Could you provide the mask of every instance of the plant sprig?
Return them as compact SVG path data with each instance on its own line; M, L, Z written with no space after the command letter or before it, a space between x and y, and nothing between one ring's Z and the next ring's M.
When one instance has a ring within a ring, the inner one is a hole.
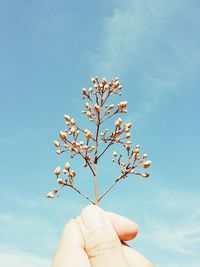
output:
M82 112L95 127L95 133L86 128L85 129L81 128L73 118L66 114L64 116L66 127L64 131L59 132L60 141L54 141L54 144L57 148L56 154L60 155L67 152L70 154L70 158L72 159L76 156L80 156L83 160L85 168L89 168L92 174L94 183L95 200L91 200L88 196L81 192L76 186L75 182L76 172L71 169L71 164L67 161L64 168L58 167L55 170L56 179L60 187L47 194L47 198L54 198L58 196L58 193L61 188L67 187L72 189L93 204L98 205L102 198L121 180L127 178L128 175L139 175L145 178L149 178L149 173L141 172L140 169L146 169L151 165L151 161L147 159L148 155L146 154L140 155L140 145L136 145L135 147L131 147L131 135L130 131L132 124L130 123L124 123L120 117L116 120L111 131L108 129L102 130L102 125L108 120L117 115L127 113L127 101L122 101L117 105L107 103L110 98L114 95L118 95L121 96L122 87L119 82L119 78L115 78L108 83L105 77L100 81L97 76L91 79L92 87L82 89L83 100L88 102L84 102L84 109ZM109 187L99 196L98 183L98 164L105 152L115 144L120 144L124 149L126 151L125 156L121 153L119 154L114 150L112 162L119 168L119 175ZM80 140L81 135L84 141Z

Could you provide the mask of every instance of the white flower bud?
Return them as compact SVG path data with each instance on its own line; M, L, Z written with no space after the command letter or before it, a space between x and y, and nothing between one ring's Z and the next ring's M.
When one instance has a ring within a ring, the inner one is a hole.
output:
M114 104L110 104L112 105L109 105L109 110L113 109L114 108Z
M73 146L71 147L75 147L73 148L77 147L77 145L76 141L72 141L71 145Z
M82 94L85 95L86 95L86 91L87 92L85 88L82 89Z
M47 198L52 198L50 199L55 198L55 194L53 192L49 192L48 194L47 192Z
M93 136L93 134L89 131L87 131L86 136L87 141L88 140L92 138Z
M144 169L145 168L149 168L152 162L149 160L147 162L146 160L143 164Z
M64 117L67 122L70 122L70 116L66 114L65 113Z
M120 126L122 122L122 119L120 118L118 118L115 123L115 126L116 128Z
M145 178L148 178L149 176L149 174L147 173L142 173L142 175L141 176Z
M131 137L131 134L129 133L125 135L125 139L126 137L127 139Z
M65 168L68 172L70 169L70 164L71 163L67 162L65 164Z
M91 82L94 84L96 82L95 78L91 78Z
M64 180L63 180L59 178L57 179L57 183L61 185L65 184Z
M104 77L102 80L102 84L105 85L107 82L106 78Z
M94 107L95 112L100 113L101 111L101 107L99 105L95 104Z
M116 157L117 157L117 152L115 151L113 151L113 156Z
M85 108L88 109L90 108L90 106L88 102L85 103Z
M71 125L75 125L75 120L72 118L70 121Z
M67 136L65 132L61 131L59 133L60 137L63 141L66 140Z
M61 172L61 168L59 167L57 167L54 172L56 176L57 174L57 176L60 175Z
M60 147L60 143L58 141L54 141L54 145L57 147Z
M92 116L92 113L89 111L87 111L86 114L89 118L90 117Z
M72 134L75 133L76 130L73 126L70 130Z
M73 169L70 173L70 177L73 178L76 176L75 170L74 172Z

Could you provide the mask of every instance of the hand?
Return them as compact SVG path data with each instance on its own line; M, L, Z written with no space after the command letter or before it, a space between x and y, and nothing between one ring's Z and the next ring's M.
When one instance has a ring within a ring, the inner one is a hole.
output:
M56 255L53 262L52 267L127 267L153 267L153 265L139 253L126 245L125 241L133 239L138 234L138 226L133 222L126 218L113 213L106 212L97 206L91 205L82 210L82 214L77 218L72 220L65 226Z

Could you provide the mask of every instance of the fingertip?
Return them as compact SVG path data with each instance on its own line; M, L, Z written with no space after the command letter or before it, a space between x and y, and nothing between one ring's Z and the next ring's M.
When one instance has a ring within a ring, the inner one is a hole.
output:
M108 215L120 239L120 240L125 241L131 240L135 238L136 237L138 233L140 228L139 228L138 224L127 218L117 214L111 212L107 212Z

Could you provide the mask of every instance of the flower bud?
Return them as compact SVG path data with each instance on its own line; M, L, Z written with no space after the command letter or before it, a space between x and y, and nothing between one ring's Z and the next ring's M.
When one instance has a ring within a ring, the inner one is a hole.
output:
M73 126L70 130L72 134L75 133L76 130Z
M94 90L90 87L89 86L88 90L91 94L93 91Z
M144 155L143 153L143 158L147 158L148 156L149 155L145 153Z
M54 145L57 147L60 147L60 143L58 141L54 141Z
M102 84L105 85L106 85L107 81L105 77L102 79Z
M59 156L62 152L61 150L56 150L56 152Z
M59 178L57 179L57 183L61 185L65 184L64 180L63 180Z
M68 172L70 169L70 164L71 163L67 162L65 164L65 168Z
M118 108L123 109L124 107L125 109L127 105L127 101L123 101L118 104Z
M92 138L93 136L93 135L89 130L86 134L86 139L88 140Z
M113 156L116 157L117 157L117 152L115 151L113 151Z
M100 113L101 111L101 107L99 105L95 104L94 107L95 112Z
M91 82L94 84L96 82L95 78L91 78Z
M77 146L77 145L76 141L72 141L71 145L72 143L72 147L76 148Z
M122 119L120 118L118 118L115 123L115 126L116 128L120 126L122 122Z
M90 117L92 116L92 113L89 111L87 111L86 114L89 118Z
M113 83L113 88L117 88L119 85L119 81L117 81Z
M59 167L57 167L54 172L56 173L54 174L58 176L59 174L60 176L61 170L61 168Z
M70 122L70 116L66 114L65 113L64 117L67 122Z
M85 88L82 89L82 94L85 95L86 95L86 91L87 92Z
M74 172L73 169L70 173L70 177L73 178L76 176L75 170Z
M138 154L140 152L139 148L136 148L134 151L135 154Z
M145 168L149 168L151 164L151 161L149 159L147 162L146 160L143 164L144 169Z
M109 85L107 83L104 87L105 90L109 90Z
M71 125L75 125L75 120L72 118L70 121Z
M131 137L131 134L129 133L125 135L125 139L126 137L127 139Z
M114 108L115 107L114 104L110 104L108 108L110 110Z
M48 194L47 192L47 198L51 198L51 199L55 197L55 194L53 192L49 192Z
M67 136L65 132L61 131L59 133L60 137L63 141L66 140Z
M90 106L88 102L85 103L85 108L88 109L90 108Z
M147 173L142 173L142 175L141 176L145 178L148 178L149 176L149 174Z

